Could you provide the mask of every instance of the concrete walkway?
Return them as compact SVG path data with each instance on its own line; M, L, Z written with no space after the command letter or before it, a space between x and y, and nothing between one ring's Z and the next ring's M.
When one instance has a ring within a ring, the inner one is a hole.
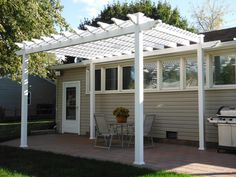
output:
M167 144L156 144L154 148L145 148L145 158L146 166L158 170L168 170L177 172L181 173L185 173L202 176L219 177L236 177L236 154L217 153L215 149L212 149L204 151L200 151L195 147L179 145ZM85 137L76 135L68 134L50 134L52 135L47 135L29 136L29 148L37 150L47 151L79 157L83 157L110 161L119 162L127 164L132 164L134 157L134 148L126 148L112 147L110 151L105 149L93 148L92 141ZM19 146L19 139L1 143L2 145L15 146Z

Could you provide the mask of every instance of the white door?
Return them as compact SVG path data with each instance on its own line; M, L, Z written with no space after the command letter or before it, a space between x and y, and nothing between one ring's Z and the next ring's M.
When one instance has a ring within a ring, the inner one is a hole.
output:
M80 134L80 82L78 81L74 82L64 82L63 85L63 92L62 117L62 133L75 133Z

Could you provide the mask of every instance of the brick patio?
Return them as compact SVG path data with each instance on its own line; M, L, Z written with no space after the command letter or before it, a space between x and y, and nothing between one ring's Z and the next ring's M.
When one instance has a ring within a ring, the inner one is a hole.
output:
M157 143L154 148L145 148L145 158L146 166L158 170L168 170L175 171L181 173L186 173L195 175L217 177L236 177L236 154L217 153L215 149L211 149L204 151L200 151L195 147L169 144ZM134 157L134 148L126 148L112 147L110 151L104 149L94 148L91 141L86 137L76 135L68 134L52 134L48 135L29 136L29 148L37 150L47 151L81 157L92 158L101 160L105 160L124 163L128 164L132 164ZM4 145L15 146L19 146L19 140L14 140L2 143Z

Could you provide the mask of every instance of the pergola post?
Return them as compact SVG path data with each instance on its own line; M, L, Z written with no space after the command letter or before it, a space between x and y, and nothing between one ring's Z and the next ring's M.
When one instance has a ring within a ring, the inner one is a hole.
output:
M144 99L143 86L143 32L139 29L140 19L141 13L137 13L137 22L135 32L135 155L134 164L138 165L142 165L145 164L144 161L144 153L143 134L143 103Z
M24 52L22 62L22 87L21 104L21 136L20 147L22 148L24 148L28 147L27 142L27 130L28 112L28 64L29 60L28 55L27 56Z
M198 68L198 105L199 123L199 150L204 150L205 148L205 132L204 128L205 120L204 121L205 113L205 98L204 81L204 52L202 46L203 41L204 43L204 35L200 35L199 38L199 46L197 50Z
M90 139L95 139L95 123L94 119L95 109L95 67L93 62L91 60L90 65Z

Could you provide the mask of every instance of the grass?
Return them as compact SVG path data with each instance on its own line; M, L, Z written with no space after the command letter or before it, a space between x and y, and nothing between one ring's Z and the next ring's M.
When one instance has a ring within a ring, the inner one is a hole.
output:
M191 177L190 175L178 174L164 171L158 172L148 169L125 165L117 163L80 158L46 152L37 151L31 150L25 150L23 149L4 146L0 146L0 176L3 177L67 177Z

